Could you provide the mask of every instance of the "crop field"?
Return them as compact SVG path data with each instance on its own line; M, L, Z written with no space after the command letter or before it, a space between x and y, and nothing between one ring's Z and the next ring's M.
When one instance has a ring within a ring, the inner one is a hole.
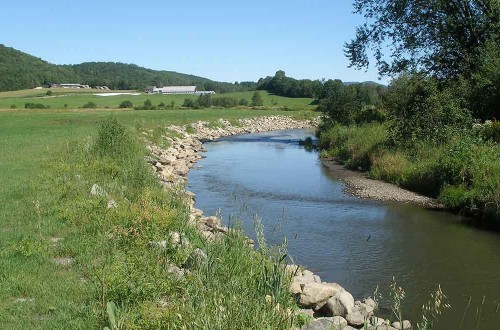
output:
M117 109L122 101L131 101L134 106L141 106L148 98L154 106L162 103L169 107L173 106L177 108L181 107L186 98L195 99L199 96L191 95L150 95L143 93L139 95L129 95L99 96L93 94L118 93L135 93L135 91L110 91L78 89L66 89L61 88L57 89L27 90L0 93L0 109L24 109L26 103L32 103L41 104L48 106L52 109L77 109L89 102L95 103L98 108ZM313 109L312 105L313 99L307 98L290 98L273 95L265 91L259 91L266 108L292 108ZM220 94L213 95L213 97L234 97L238 99L246 99L250 104L253 92L243 92ZM52 95L46 95L47 91L52 91Z

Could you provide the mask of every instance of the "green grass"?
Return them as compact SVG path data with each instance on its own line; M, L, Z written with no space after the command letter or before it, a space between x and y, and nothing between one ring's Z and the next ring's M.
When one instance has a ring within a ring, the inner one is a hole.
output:
M166 106L170 106L173 101L176 108L181 107L186 98L197 99L198 96L192 95L148 95L143 93L139 95L99 96L91 94L97 93L112 92L131 92L129 91L100 91L81 89L76 90L70 89L54 89L52 97L44 95L49 89L41 90L27 90L11 92L0 92L0 109L10 109L13 104L18 109L24 109L25 103L40 103L53 109L77 109L89 102L94 102L100 108L107 108L116 109L121 102L128 100L132 102L134 106L142 106L147 99L150 99L155 106L163 102ZM290 98L273 95L265 91L260 91L265 107L312 110L313 106L310 105L313 99L305 98ZM239 99L244 98L251 102L253 92L240 92L236 93L217 94L212 97L225 96L235 97Z
M252 255L239 235L231 235L217 245L207 246L197 233L187 227L187 209L180 195L163 191L143 160L144 146L137 139L135 128L151 130L158 139L167 124L186 124L198 120L213 121L221 117L231 120L253 116L283 114L276 110L199 110L134 111L130 110L77 110L73 111L35 110L0 111L0 199L3 203L0 212L0 323L4 329L97 329L109 324L104 310L108 301L117 303L128 329L156 329L168 324L174 328L228 328L230 324L239 324L247 328L281 328L293 321L286 309L295 306L288 296L280 295L276 297L282 309L277 309L265 302L264 295L273 293L267 289L264 271L271 264L266 254ZM169 262L181 264L187 256L188 250L157 250L146 247L149 241L164 239L171 230L177 230L190 239L192 249L199 246L209 254L212 266L182 280L177 280L164 271ZM111 115L128 128L124 131L109 129L99 132L100 124ZM111 197L89 196L93 183L99 183ZM57 258L74 258L72 266L61 266L51 260ZM118 208L107 210L108 198L117 201ZM51 238L64 238L56 244ZM168 301L164 307L159 301ZM113 131L117 134L103 134Z

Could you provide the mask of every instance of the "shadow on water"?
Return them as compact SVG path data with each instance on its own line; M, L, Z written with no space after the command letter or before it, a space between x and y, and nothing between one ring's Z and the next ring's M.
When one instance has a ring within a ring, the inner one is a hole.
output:
M287 237L289 254L299 263L319 274L324 281L338 282L357 298L371 296L378 285L386 297L393 277L406 291L405 313L407 318L419 321L421 307L429 298L429 293L441 285L453 308L444 313L436 329L457 329L470 296L472 302L462 329L475 328L475 321L484 295L486 295L481 318L481 328L495 329L500 323L500 314L497 310L500 299L500 234L462 225L462 217L445 212L432 211L411 205L370 201L348 195L342 182L336 178L322 165L316 152L305 152L298 142L314 135L312 131L292 130L235 136L206 144L208 157L199 162L203 169L189 173L189 189L195 193L197 206L209 214L215 214L219 209L226 224L238 220L246 234L254 237L254 218L257 213L262 220L268 244L279 244ZM387 312L390 304L385 301L382 306Z

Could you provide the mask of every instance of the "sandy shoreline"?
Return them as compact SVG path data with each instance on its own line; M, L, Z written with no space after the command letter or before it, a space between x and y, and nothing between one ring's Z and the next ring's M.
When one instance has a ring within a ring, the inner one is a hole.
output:
M321 163L328 168L334 177L344 181L347 187L345 192L363 198L387 202L410 203L418 205L426 208L439 209L445 208L437 200L424 196L418 194L402 188L396 185L378 180L370 179L363 173L350 170L337 163L332 159L322 159Z

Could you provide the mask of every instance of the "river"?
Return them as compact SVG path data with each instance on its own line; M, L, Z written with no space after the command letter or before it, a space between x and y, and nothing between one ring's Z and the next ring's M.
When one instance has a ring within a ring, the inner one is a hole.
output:
M296 263L304 266L321 276L322 280L339 283L357 299L373 295L377 286L384 297L379 314L390 316L390 304L388 300L388 289L393 277L406 293L403 317L416 321L420 320L422 304L430 298L428 294L440 285L453 307L443 313L435 329L457 329L465 312L465 320L462 329L474 329L479 315L481 320L480 329L500 329L500 235L465 225L460 217L446 212L429 210L413 205L372 201L352 196L345 192L345 184L322 165L316 152L306 151L297 141L313 134L306 130L286 130L229 137L205 144L207 157L197 164L201 168L190 170L188 189L196 193L196 205L208 215L220 214L226 225L240 225L248 236L255 238L254 221L256 216L261 219L268 244L280 244L287 238L288 252ZM467 306L470 296L472 300L468 310Z

